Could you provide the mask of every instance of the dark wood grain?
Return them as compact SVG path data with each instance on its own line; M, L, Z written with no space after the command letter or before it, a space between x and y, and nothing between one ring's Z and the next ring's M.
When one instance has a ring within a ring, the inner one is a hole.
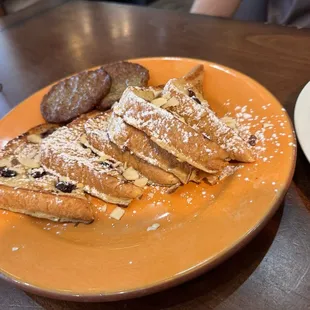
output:
M42 0L41 1L34 4L24 9L13 14L10 14L5 16L0 19L0 31L2 31L6 28L7 28L11 25L17 25L18 23L22 23L26 21L27 19L32 18L37 15L41 14L62 4L69 1L70 0L46 0L42 1ZM5 10L3 5L3 13L5 13ZM1 12L0 15L1 17Z
M144 8L92 2L69 2L52 8L48 8L6 23L0 34L0 81L3 85L8 107L12 107L35 91L64 76L93 66L120 59L148 56L181 56L205 59L220 63L241 71L256 79L274 93L292 116L297 95L310 78L310 31L269 25L247 23ZM178 287L151 296L123 302L87 305L70 302L63 302L26 294L0 281L0 309L184 309L310 309L310 169L307 161L299 148L296 172L291 186L281 208L258 236L244 249L225 263L205 275Z

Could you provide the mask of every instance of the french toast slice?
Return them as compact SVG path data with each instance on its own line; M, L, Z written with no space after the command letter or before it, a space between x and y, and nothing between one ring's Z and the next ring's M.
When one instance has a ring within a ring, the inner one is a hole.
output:
M204 100L201 92L202 90L203 66L198 66L182 78L172 79L167 82L162 93L163 97L169 102L169 98L175 98L176 102L173 106L163 103L161 107L165 108L169 111L178 115L191 127L219 145L226 151L227 151L231 159L243 162L251 162L255 161L254 156L249 144L241 138L236 130L230 127L215 114Z
M40 165L40 143L53 131L57 129L58 125L44 124L32 129L7 143L5 147L0 152L0 208L11 211L60 222L76 222L91 223L93 219L92 209L82 190L59 180L58 178L46 172Z
M89 147L100 156L107 156L125 164L129 167L131 167L138 171L152 184L163 186L171 186L180 183L179 179L172 174L167 172L160 168L149 163L138 157L127 148L119 146L111 141L108 135L108 123L111 116L111 112L107 112L99 115L86 121L84 127L86 136L85 137L84 145ZM139 184L139 178L134 182Z
M160 147L154 142L143 132L125 123L123 119L115 114L113 114L109 121L108 135L111 140L120 147L129 149L132 152L138 157L150 164L158 167L174 175L184 184L188 183L190 181L200 182L203 178L203 174L199 171L187 163L178 161L175 156Z
M45 139L41 145L41 162L44 168L52 174L66 178L71 182L80 186L88 193L101 199L108 202L126 206L135 198L141 197L143 189L135 185L123 176L124 168L114 161L106 159L100 159L97 154L93 153L90 149L85 147L81 142L81 138L85 134L84 125L88 118L97 114L83 115L66 126L61 127Z
M176 157L180 162L186 162L195 167L208 173L216 173L220 171L226 166L229 159L227 152L222 149L215 143L204 137L171 113L155 105L150 103L155 97L153 91L145 88L132 87L128 87L123 94L119 102L115 104L113 109L114 113L123 118L126 123L142 131L154 141L158 145Z

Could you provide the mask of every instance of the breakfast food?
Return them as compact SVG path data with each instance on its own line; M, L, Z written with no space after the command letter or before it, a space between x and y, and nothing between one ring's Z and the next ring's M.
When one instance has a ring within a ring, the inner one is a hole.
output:
M148 70L137 64L125 62L117 62L92 71L82 72L57 84L44 96L41 106L42 116L51 123L67 123L62 125L46 124L36 127L25 134L10 141L0 154L0 208L44 218L61 221L90 223L93 219L92 208L85 193L92 195L106 202L119 205L109 214L112 219L120 220L126 212L119 206L128 206L133 199L138 199L142 196L146 185L166 187L165 191L171 193L181 186L191 182L199 183L203 181L213 185L233 174L240 166L237 162L253 162L255 158L251 146L256 144L256 137L252 135L248 142L240 136L233 119L220 118L214 113L203 95L203 85L204 71L203 66L197 66L183 77L170 79L165 85L146 87L149 77ZM95 109L105 110L113 105L112 110L102 112Z
M10 141L0 153L0 205L2 209L30 215L36 217L49 219L54 221L67 222L78 222L89 223L93 221L93 216L91 207L82 190L72 187L70 191L66 190L68 185L44 170L40 163L40 143L58 127L55 125L45 124L34 128L22 135Z
M195 168L186 162L181 162L174 156L159 146L154 142L143 132L125 123L122 118L115 115L109 119L109 128L108 132L109 136L114 143L123 148L127 148L134 154L151 164L159 167L165 171L175 175L179 179L181 183L186 184L191 181L198 183L204 179L212 185L216 184L218 181L222 180L234 172L233 166L228 165L223 170L216 174L210 174Z
M122 95L123 91L129 86L146 86L148 82L149 78L149 73L147 69L142 66L138 64L133 63L124 61L114 63L103 66L104 70L110 75L112 81L112 85L110 91L107 96L102 99L97 108L104 111L110 108L115 102L119 100Z
M220 146L226 151L227 151L231 159L243 162L253 162L254 158L249 143L243 140L234 129L229 127L226 123L219 119L213 111L200 99L202 96L198 89L202 89L202 81L201 76L203 73L203 68L199 66L182 78L169 80L165 86L162 93L163 96L162 107L178 115L190 126L198 132L202 133L206 137L212 141L216 142ZM167 104L171 98L176 99L175 104L171 105Z
M217 173L227 165L228 154L215 143L205 138L194 130L173 114L143 99L147 97L152 98L153 92L145 89L134 87L128 87L119 102L114 105L114 113L122 117L125 122L136 128L145 132L158 145L176 157L181 161L186 162L195 167L208 173Z
M123 145L118 143L113 143L110 139L108 133L108 126L111 119L112 122L111 113L103 113L93 118L90 118L85 124L85 136L84 145L89 147L100 156L107 156L107 158L112 158L123 163L126 163L128 167L131 167L140 172L140 174L144 176L144 182L154 184L164 186L170 186L180 183L179 179L172 174L154 165L150 164L146 161L140 158ZM134 182L144 184L139 178ZM144 147L139 144L140 149Z
M111 78L103 68L92 71L85 71L68 78L54 85L44 97L41 104L41 113L46 121L52 123L65 123L75 118L84 113L86 113L94 109L95 107L109 91L111 86Z
M160 147L147 136L144 132L139 130L132 126L126 124L122 118L114 114L110 119L108 133L110 138L114 143L122 148L127 148L138 157L150 164L158 167L174 175L184 184L188 183L190 180L197 182L203 180L202 173L185 162L178 161L176 157Z
M47 171L64 179L75 186L79 187L88 193L101 199L107 202L123 205L128 205L133 199L141 196L143 191L142 188L135 185L131 182L130 177L126 175L127 170L121 163L109 158L101 158L92 152L91 149L85 148L81 140L84 134L84 125L86 120L94 114L82 116L72 122L68 125L60 128L46 138L41 145L41 161L42 165Z

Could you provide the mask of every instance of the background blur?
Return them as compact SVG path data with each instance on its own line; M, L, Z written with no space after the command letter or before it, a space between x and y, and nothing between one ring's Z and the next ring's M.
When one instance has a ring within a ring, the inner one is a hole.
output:
M101 1L104 2L119 2L128 4L143 5L161 9L173 10L185 12L189 12L191 7L194 0L125 0L119 1L116 0L112 1ZM235 19L248 20L264 21L266 13L266 6L261 4L267 2L264 0L248 0L244 1L236 13L234 17ZM52 1L50 0L0 0L0 16L9 15L13 14L19 11L26 9L34 9L39 6L41 2ZM257 3L258 8L254 10L249 8L249 3L253 8L253 3ZM84 0L87 1L94 1L92 0Z

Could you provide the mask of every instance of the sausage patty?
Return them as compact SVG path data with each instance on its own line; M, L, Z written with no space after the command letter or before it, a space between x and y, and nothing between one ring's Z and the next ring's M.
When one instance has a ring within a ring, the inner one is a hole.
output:
M84 71L68 78L54 85L44 97L41 103L41 113L46 121L52 123L65 123L75 118L84 113L86 113L95 108L101 101L103 97L107 95L111 87L111 79L108 73L102 68L92 71Z
M149 78L149 71L141 65L123 61L109 64L103 66L104 70L109 74L112 80L112 85L110 91L101 101L97 107L98 109L103 111L109 109L115 102L119 100L121 96L125 89L129 86L136 86L140 87L147 86Z

